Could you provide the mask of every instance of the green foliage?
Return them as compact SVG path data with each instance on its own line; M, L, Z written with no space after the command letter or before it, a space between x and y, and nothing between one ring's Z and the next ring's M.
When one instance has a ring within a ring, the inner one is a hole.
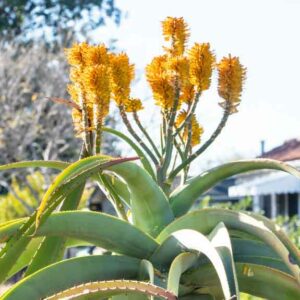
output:
M18 181L16 177L17 176L13 176L9 188L8 192L0 195L0 223L4 223L11 220L15 219L29 216L39 205L42 198L47 189L46 179L40 171L36 171L31 173L26 176L26 183ZM87 200L89 199L94 190L94 186L90 186L85 189L80 201L79 208L83 208L86 207ZM18 164L18 163L13 166L21 168L22 164ZM26 167L27 163L23 165ZM38 162L35 163L38 165Z
M296 215L291 218L282 216L278 216L276 219L276 223L280 226L284 228L287 234L293 243L300 249L300 231L299 220L299 216Z
M24 185L17 181L16 177L13 177L10 186L9 190L6 194L0 195L0 221L1 223L17 218L25 217L31 214L39 205L39 201L46 190L46 185L45 180L41 172L37 171L27 176L26 177L28 184Z
M296 215L292 217L283 216L279 215L275 220L275 223L282 227L292 242L300 249L300 236L299 217ZM237 211L244 211L251 210L252 206L252 197L249 196L241 200L236 203L226 202L218 203L214 203L212 206L210 203L213 199L209 197L203 198L199 204L199 208L206 208L210 206L217 208L229 209ZM263 214L263 212L260 213Z
M33 299L62 297L66 295L76 295L81 298L84 289L89 292L91 299L99 297L114 297L130 292L130 299L146 299L155 295L167 299L190 299L195 296L201 299L250 299L238 295L243 292L265 298L278 299L296 299L300 296L299 281L299 264L300 256L298 250L280 230L269 220L256 215L220 208L201 208L174 220L170 215L171 207L169 199L145 170L134 163L122 159L116 160L103 156L93 156L69 165L59 174L45 193L38 213L29 218L6 222L0 226L0 239L5 245L0 254L1 280L7 279L20 269L28 264L30 272L18 283L2 295L1 299L19 299L20 295ZM53 213L55 207L89 178L97 181L105 189L105 181L98 181L96 175L103 171L110 184L109 188L114 187L115 176L128 187L122 186L122 197L130 197L126 204L131 214L132 221L94 212L79 212L73 211ZM81 257L69 260L54 258L50 261L45 260L48 249L52 254L53 245L63 245L64 249L69 246L69 239L75 239L82 244L99 246L118 255ZM191 204L198 200L195 192L185 194L192 198ZM37 289L46 278L52 283ZM246 207L250 201L246 198L238 208ZM48 242L41 247L40 237L45 237ZM37 248L41 249L38 261L35 252ZM14 262L17 256L21 258L17 266ZM188 192L189 182L183 190ZM195 181L191 180L191 191ZM281 168L290 168L281 164ZM40 187L38 183L32 186Z

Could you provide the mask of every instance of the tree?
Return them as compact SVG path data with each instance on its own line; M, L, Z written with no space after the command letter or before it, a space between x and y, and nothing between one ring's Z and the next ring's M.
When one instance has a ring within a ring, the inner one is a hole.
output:
M0 163L37 159L72 160L79 155L78 146L80 142L78 138L74 137L73 125L70 116L70 109L58 103L54 103L46 97L56 96L68 98L66 91L66 85L69 80L67 74L68 69L62 49L55 54L48 49L40 45L32 47L13 44L2 46L0 57L1 68L0 73L0 103L1 107L0 130ZM119 153L116 147L116 140L106 135L104 143L104 151L118 155ZM113 126L113 115L108 121Z
M67 44L74 40L74 36L80 34L86 35L87 32L105 24L106 19L110 18L119 25L121 13L119 9L115 7L114 0L47 0L43 1L31 0L2 0L0 3L0 33L5 40L16 40L19 42L27 42L38 39L46 41L50 43L57 43Z
M116 23L120 23L120 10L114 6L114 0L49 0L43 1L29 0L0 1L0 47L1 51L0 58L1 67L0 74L0 102L2 109L2 113L0 121L0 147L1 151L0 162L9 162L24 159L71 159L78 155L76 146L79 141L74 138L72 122L69 117L69 110L45 98L55 96L68 97L65 87L68 81L66 64L62 48L73 42L79 35L86 35L88 31L104 24L106 19L112 18ZM107 144L114 148L114 141L110 140ZM58 137L63 135L63 139Z

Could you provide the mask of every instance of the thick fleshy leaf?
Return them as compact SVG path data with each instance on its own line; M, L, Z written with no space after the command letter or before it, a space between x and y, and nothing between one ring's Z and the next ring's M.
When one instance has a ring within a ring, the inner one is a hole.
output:
M32 233L34 228L33 225L37 214L34 214L30 217L29 217L25 223L21 221L20 226L14 234L4 246L0 251L0 283L4 281L7 278L8 274L14 265L16 261L21 255L28 245L31 239L23 234L31 231ZM8 229L11 231L10 227L14 227L17 223L12 222L11 225L7 225L9 228L1 228L1 230ZM4 232L4 240L7 240L7 236Z
M236 299L239 299L239 292L237 278L234 264L232 247L230 238L229 233L223 222L220 222L209 235L209 239L210 239L212 244L215 248L220 256L225 267L228 280L228 284L230 287L231 292L233 296L232 297L236 296Z
M296 280L292 276L271 268L254 264L246 263L236 263L236 268L240 291L243 292L266 299L279 300L289 300L300 299L300 288ZM207 263L206 265L202 265L197 269L191 272L184 274L182 278L183 282L190 284L195 284L212 290L218 286L218 280L216 272L211 265ZM202 292L206 289L204 288L198 290L198 292Z
M181 297L180 296L180 300L215 300L213 296L209 295L192 294L188 295L185 296Z
M23 252L18 258L13 266L13 267L8 274L7 278L9 278L21 270L28 265L31 261L33 257L40 245L42 241L42 238L38 237L40 238L36 238L32 239Z
M248 214L229 210L219 209L205 209L192 212L176 220L166 227L157 238L158 242L162 241L172 233L182 229L192 229L200 232L204 234L209 234L219 222L223 222L228 229L238 231L245 232L263 241L274 250L283 261L298 281L300 276L300 268L295 262L290 259L292 257L297 257L297 253L291 252L292 250L286 248L284 243L261 221L257 220Z
M168 278L167 289L172 292L177 296L178 296L179 292L179 287L181 275L190 268L196 263L199 257L196 253L186 252L178 255L174 260L171 265L169 272Z
M0 166L0 171L16 169L25 168L50 168L60 170L62 170L69 166L69 163L60 161L40 161L36 160L38 161L27 161L12 163L5 165ZM52 257L56 256L52 247L51 251ZM33 246L29 246L29 249L27 247L26 252L27 254L29 250L30 249L31 250ZM16 265L15 265L12 271L13 273L16 268ZM45 252L46 256L44 257L50 257ZM56 247L56 249L62 248L60 247ZM20 259L18 259L19 263Z
M173 236L184 246L191 251L196 251L200 254L204 254L210 261L214 267L218 275L220 282L222 288L221 289L224 295L225 299L230 299L236 296L236 289L231 286L228 276L231 276L229 268L223 262L221 257L215 248L206 236L194 230L187 229L183 229L172 233L172 237ZM174 289L173 292L178 293L178 291L176 292L177 287L175 282L179 279L178 278L169 280L170 287ZM188 265L190 267L192 263L196 263L191 258ZM176 260L175 265L172 266L176 268Z
M72 238L85 241L111 251L141 258L147 258L154 252L158 245L152 238L131 224L113 216L102 213L83 211L69 211L67 212L61 212L53 213L41 227L37 231L35 236L58 236ZM6 231L12 234L14 229L15 233L18 229L14 223L11 225L13 230L6 226ZM19 226L23 223L20 221Z
M66 248L66 243L67 239L64 237L46 237L42 242L26 271L25 276L27 276L36 271L46 266L59 261L63 259ZM85 184L83 184L69 194L64 201L60 208L60 211L64 211L77 209L81 199Z
M115 176L111 176L107 174L102 175L109 181L114 189L118 195L129 208L130 208L131 204L130 203L130 193L127 187L126 183L125 183L117 177Z
M96 281L124 279L135 279L137 278L140 266L140 260L133 258L122 256L106 256L90 256L71 259L56 263L37 272L27 277L20 281L5 293L0 299L3 300L15 300L24 299L37 300L45 298L71 288L74 286Z
M187 248L178 241L174 236L170 235L164 240L161 243L157 248L149 259L154 265L159 270L164 273L168 272L168 270L172 262L180 253L188 251L187 250Z
M131 210L134 224L152 236L157 236L165 226L175 219L166 196L161 189L145 170L136 164L130 162L126 162L121 164L112 166L106 169L121 177L128 186L131 196Z
M88 178L92 176L101 170L105 164L114 162L118 163L123 161L123 159L118 159L114 160L110 157L101 155L96 155L98 156L94 156L82 159L70 165L59 174L48 189L43 198L37 212L36 225L37 226L39 225L41 217L45 210L45 209L54 204L54 202L61 198L61 202L66 196L66 192L70 193L74 188L80 186ZM57 202L56 206L59 204Z
M22 224L28 220L28 218L21 218L13 220L0 224L0 243L4 243L18 230L21 225Z
M300 180L300 172L293 167L285 163L274 160L266 159L257 159L251 160L237 161L225 164L212 169L205 172L200 175L195 177L188 181L185 185L178 188L171 194L170 201L174 214L176 217L180 216L189 211L196 200L205 192L214 186L214 185L223 180L234 175L251 171L263 169L271 169L284 171L299 178Z
M288 250L290 254L289 255L289 259L291 263L300 265L300 250L292 242L286 234L280 227L279 225L267 218L259 214L254 214L256 213L249 212L248 214L259 222L262 222L268 229L274 233L277 237L285 246Z
M279 256L268 246L264 243L258 241L242 239L238 238L231 239L233 251L234 259L235 262L254 263L254 264L263 265L286 273L292 275L290 271Z
M131 300L150 299L146 296L151 296L151 300L155 296L160 299L173 300L177 300L176 296L170 292L158 286L140 281L126 280L113 280L109 281L102 281L92 282L75 286L69 289L47 298L45 300L75 299L90 299L106 299L109 297L114 296L110 299L117 300L122 300L129 299Z
M0 171L16 169L25 168L50 168L59 170L63 170L64 169L70 165L70 163L61 161L49 161L37 160L35 161L24 161L12 163L0 166Z
M27 222L22 225L18 231L6 244L4 248L0 252L0 267L1 271L0 276L0 282L4 280L18 257L26 247L31 239L26 236L33 234L36 229L33 224L36 223L36 228L41 222L41 216L45 220L66 197L85 182L87 178L91 177L105 167L120 163L128 160L132 160L136 158L114 159L106 156L102 156L98 156L90 157L79 161L69 166L59 174L54 182L47 191L38 210L33 213L27 221Z
M10 271L7 277L8 278L10 278L18 272L20 271L30 264L31 261L40 245L42 241L42 237L40 237L32 239L26 248L23 252L18 258L13 267ZM90 246L91 244L90 243L78 240L77 240L70 239L66 241L66 248L72 247L85 246Z
M135 152L139 157L144 168L150 175L154 180L155 178L155 173L147 157L135 142L132 140L126 135L117 130L110 128L104 127L103 130L104 131L114 135L118 137L127 143Z
M154 284L154 270L153 266L151 262L145 259L142 259L140 265L139 280L146 280L148 281L152 284Z

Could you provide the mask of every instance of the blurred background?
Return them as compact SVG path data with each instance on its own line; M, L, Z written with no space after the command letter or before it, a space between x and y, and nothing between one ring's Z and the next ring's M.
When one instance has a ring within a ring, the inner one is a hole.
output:
M152 136L159 136L157 117L158 112L154 105L150 89L145 80L144 69L154 56L162 53L161 21L168 16L183 17L190 26L191 34L190 42L210 42L218 60L230 53L239 57L242 64L247 67L247 77L239 112L231 116L227 126L212 147L193 163L192 174L196 174L208 168L230 160L262 156L291 162L298 167L300 159L299 121L300 101L299 96L300 44L299 39L300 17L300 0L249 0L245 1L231 0L163 0L142 1L130 0L0 0L0 164L23 160L44 159L73 161L77 159L80 151L80 140L75 137L69 108L50 101L47 97L67 97L68 70L63 51L75 42L105 43L112 51L126 51L136 67L136 78L132 88L132 94L142 99L145 109L141 118ZM236 178L218 187L207 196L215 202L227 203L239 203L246 198L245 210L250 205L257 211L264 211L266 215L274 218L280 215L287 217L300 215L300 187L298 183L289 182L291 189L279 189L277 184L283 180L266 173L255 176ZM0 174L0 221L28 214L35 208L53 173L33 171L29 173ZM198 107L197 116L205 131L203 140L208 139L220 120L223 110L218 106L217 81L214 73L211 90L205 92ZM103 152L115 156L130 155L129 149L112 137L106 136ZM107 124L121 130L125 130L117 113L113 109ZM92 187L85 199L94 194ZM248 195L254 203L249 205ZM260 192L253 193L253 188Z

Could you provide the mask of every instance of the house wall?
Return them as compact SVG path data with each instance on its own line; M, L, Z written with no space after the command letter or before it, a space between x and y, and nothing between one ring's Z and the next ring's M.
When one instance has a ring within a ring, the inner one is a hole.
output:
M285 194L278 194L258 195L253 197L253 211L256 212L263 211L265 216L269 218L273 219L280 215L282 216L291 217L298 215L300 218L300 193L289 193Z

